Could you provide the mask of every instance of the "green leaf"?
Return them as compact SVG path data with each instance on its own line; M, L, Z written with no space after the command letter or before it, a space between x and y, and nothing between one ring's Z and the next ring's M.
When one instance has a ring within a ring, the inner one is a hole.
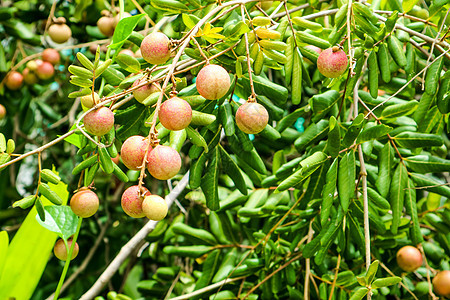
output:
M135 58L129 55L125 54L121 54L119 53L115 58L117 63L125 70L131 73L137 73L141 70L141 66L138 60Z
M423 188L424 190L438 194L448 198L450 198L450 188L446 183L441 181L441 180L429 175L425 175L416 173L411 173L411 179L416 183L417 187Z
M191 239L191 240L194 244L203 243L207 244L216 245L217 241L215 237L209 232L203 229L195 228L192 227L186 224L180 222L175 224L172 227L173 232L176 234L185 236L188 240Z
M336 189L336 185L338 169L338 158L335 158L333 162L328 170L326 174L326 183L323 189L322 198L322 204L320 212L320 219L322 226L327 222L329 217L331 213L331 208L333 204L334 198L334 194Z
M440 135L435 134L431 134L412 132L402 132L394 137L394 139L401 147L408 148L415 148L426 147L439 146L443 145L444 141Z
M231 157L225 149L219 143L218 147L220 151L221 160L222 168L231 178L235 184L236 188L244 195L247 195L247 186L243 177L241 171L234 160Z
M348 147L352 145L355 140L358 136L365 123L364 114L360 113L353 121L349 128L348 129L342 141L342 143L344 147Z
M376 186L378 191L382 197L386 198L388 194L391 180L391 171L393 166L394 160L394 151L392 147L388 141L382 149L380 153L378 158L379 174L376 182Z
M364 298L367 294L369 292L368 288L364 287L363 287L359 289L354 293L352 295L350 298L350 300L360 300Z
M36 287L39 282L47 263L57 237L57 235L40 226L36 219L37 209L33 207L30 211L12 240L7 250L5 263L0 275L0 299L8 299L12 297L16 299L31 299ZM52 188L66 204L68 197L67 186L61 182L56 186L52 185ZM45 205L50 205L49 201L42 197Z
M57 193L50 188L50 186L44 183L40 183L38 189L40 193L54 204L56 205L60 205L62 204L62 200Z
M410 11L419 0L403 0L402 3L402 7L404 12L406 13Z
M369 268L366 273L365 278L366 283L370 285L373 281L378 270L379 262L377 259L370 264Z
M172 13L176 13L178 14L184 11L188 11L188 7L182 3L178 1L174 0L150 0L151 5L156 8L162 10L168 11Z
M135 105L134 109L130 109L127 120L122 123L119 122L116 117L116 124L124 124L116 130L116 135L119 139L123 140L133 135L138 135L140 132L143 125L145 119L148 117L149 113L148 109L142 109L142 105ZM122 116L126 118L126 115Z
M209 285L215 273L219 266L219 264L221 260L221 250L217 249L208 254L208 255L204 263L203 264L202 270L202 274L198 279L196 282L194 291L195 290L197 290L206 286ZM195 300L196 297L191 298Z
M298 48L294 49L293 57L292 78L292 89L291 96L292 104L296 105L300 104L301 100L302 88L302 61L301 63L302 58Z
M74 214L70 206L44 206L45 214L45 222L41 221L37 215L36 219L40 225L49 230L53 232L58 234L62 239L66 240L75 234L77 226L78 221L78 217Z
M390 286L393 285L400 283L402 280L402 278L400 277L395 276L393 277L383 278L377 279L372 283L372 287L373 289Z
M281 85L276 84L269 80L263 77L259 76L252 76L253 81L256 94L263 95L270 99L270 100L275 101L279 104L284 104L288 97L288 89ZM241 78L236 82L243 87L248 91L250 91L250 83L248 77L248 73Z
M186 129L187 135L190 141L195 145L196 145L205 149L205 152L208 152L208 146L205 140L196 130L189 126Z
M301 152L309 145L318 141L324 137L326 136L328 129L328 120L322 120L317 123L318 124L314 123L309 125L300 137L295 140L294 144L297 150L297 151Z
M133 16L124 18L119 21L114 31L114 34L112 38L112 43L108 46L110 49L114 49L116 50L120 49L125 42L131 34L144 14L140 14Z
M111 174L114 170L113 164L114 164L111 159L106 148L104 147L99 147L98 151L100 162L100 164L102 168L105 172L107 174Z
M182 16L183 23L184 23L189 30L190 30L198 23L199 19L194 15L183 13Z
M393 234L397 234L398 228L400 224L400 220L402 215L405 193L405 188L407 184L408 178L406 169L401 162L397 167L394 173L391 184L390 191L390 202L392 210L392 217L391 231Z
M381 118L386 119L391 118L395 118L401 116L405 116L410 114L414 112L417 108L419 104L419 102L415 100L411 100L403 104L398 104L389 106L384 109L381 114Z
M294 66L294 52L296 48L295 47L295 41L294 39L291 35L287 40L287 47L285 51L286 59L287 57L287 62L284 66L285 72L285 76L286 84L288 85L291 83L293 66Z
M163 252L167 254L170 254L178 256L196 258L201 256L207 253L213 249L213 246L195 245L193 246L168 246L164 247Z
M108 67L102 74L103 78L105 79L107 83L111 84L113 86L118 86L125 78L124 74L116 69L112 67Z
M393 128L389 126L383 124L375 125L372 121L371 123L367 123L366 125L359 135L356 141L357 144L361 144L368 141L380 138L389 133Z
M324 117L333 107L337 102L339 100L340 96L339 92L334 90L329 90L321 94L315 95L311 98L310 97L309 103L314 114L313 121L318 121Z
M420 227L420 224L418 216L416 201L416 191L412 179L408 179L406 189L407 187L405 198L405 202L406 212L411 216L412 224L410 228L411 239L414 245L422 243L423 239Z
M339 197L340 203L345 213L348 211L349 204L355 189L355 177L356 167L354 153L353 151L349 151L349 153L345 154L341 159L339 164L338 175L338 187Z
M206 204L208 208L214 211L220 209L218 190L219 169L220 159L220 155L218 147L216 147L211 151L212 153L211 158L208 164L206 173L202 179L201 186L203 192L204 192L206 199Z
M339 155L341 138L340 137L340 128L339 124L334 116L331 116L329 122L329 126L328 139L326 148L326 152L329 153L332 157L336 157Z

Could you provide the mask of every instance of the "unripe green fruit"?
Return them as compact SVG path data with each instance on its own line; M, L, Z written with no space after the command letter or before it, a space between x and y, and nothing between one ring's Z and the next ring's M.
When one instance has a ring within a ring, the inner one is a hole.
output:
M236 113L236 123L240 130L248 134L256 134L260 132L265 128L268 123L269 117L268 113L265 107L260 104L253 102L246 102L245 104L241 105L238 109Z
M155 221L159 221L165 218L167 214L168 211L168 207L166 201L161 197L157 195L150 195L145 197L143 202L142 203L142 209L146 217L151 220Z
M12 71L7 77L5 81L5 84L8 89L12 90L16 90L20 89L23 83L23 75L20 73L16 71Z
M179 171L181 167L181 158L178 152L174 149L168 146L158 145L151 151L148 157L148 163L147 168L150 174L155 178L161 180L167 180L175 176Z
M161 90L160 88L160 84L157 82L155 82L149 85L145 85L133 91L133 95L137 101L141 103L150 95ZM133 87L140 85L144 81L143 78L142 78L135 81L132 86Z
M171 54L170 47L170 41L168 37L164 34L160 32L153 32L144 38L141 44L140 48L142 56L146 61L152 64L162 64L166 63L169 59Z
M102 107L90 112L84 116L83 120L85 127L86 131L91 134L97 136L103 136L111 130L114 125L114 115L110 109L106 107Z
M86 110L90 109L91 108L97 103L98 103L100 99L98 94L95 91L93 97L92 94L84 95L86 96L81 97L81 103Z
M25 83L30 85L34 84L38 82L38 78L34 72L27 68L25 68L22 73Z
M54 49L50 48L48 48L44 50L42 54L42 60L50 63L53 65L55 65L59 63L60 61L60 55L58 51Z
M66 261L68 256L68 252L71 247L73 241L72 239L68 239L67 243L69 248L68 250L65 245L63 239L59 239L55 244L53 251L55 256L59 259L63 261ZM78 255L79 251L79 247L77 243L76 242L74 248L72 252L71 259L72 261Z
M423 259L421 254L419 250L416 248L412 246L405 246L398 250L396 257L397 261L397 263L401 269L407 272L411 272L416 270L417 269L422 265Z
M181 130L187 127L190 123L192 119L192 109L188 102L180 98L176 97L172 97L164 102L161 106L159 113L159 119L162 125L166 128L170 130L176 131Z
M53 24L48 28L48 32L51 39L56 43L64 43L69 40L69 38L73 35L69 26L65 24Z
M127 139L123 144L121 148L121 155L122 161L127 168L131 170L139 170L139 168L143 163L144 157L149 145L149 141L143 137L136 135L137 136L132 136ZM152 149L150 146L150 151Z
M445 270L440 272L434 277L432 282L433 286L433 290L438 294L445 297L450 297L450 272L449 270Z
M90 217L96 213L99 207L99 200L97 196L93 191L84 189L79 191L73 195L70 201L70 206L73 212L79 217L86 218Z
M225 95L228 91L231 84L229 75L227 71L222 67L218 65L213 64L209 64L202 68L198 74L196 81L196 86L198 91L200 95L209 100L214 100L219 99Z
M39 63L37 69L36 73L39 79L43 80L47 80L53 77L54 75L54 68L52 64L46 61L43 61L40 65Z
M347 70L348 61L347 57L344 51L342 51L338 46L334 46L321 52L318 58L317 63L317 67L321 74L329 78L336 78L343 74Z
M145 216L142 207L143 200L146 195L151 195L148 189L142 186L141 194L141 198L139 195L139 187L137 184L126 189L123 194L121 200L121 204L122 208L127 215L134 218L141 218Z
M0 105L0 120L4 119L6 115L6 109L1 103Z
M97 26L101 33L105 35L106 36L112 36L114 32L115 29L114 18L106 16L102 16L97 22Z

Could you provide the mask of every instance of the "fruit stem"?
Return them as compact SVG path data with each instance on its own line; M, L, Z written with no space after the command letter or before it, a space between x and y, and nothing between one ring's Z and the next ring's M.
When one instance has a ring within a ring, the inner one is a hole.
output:
M73 251L80 231L83 218L79 217L78 218L78 222L75 234L72 240L72 243L64 266L63 271L60 277L57 288L54 294L54 300L57 300L58 298L63 284L69 267ZM64 241L66 245L66 241ZM66 248L67 250L67 245Z

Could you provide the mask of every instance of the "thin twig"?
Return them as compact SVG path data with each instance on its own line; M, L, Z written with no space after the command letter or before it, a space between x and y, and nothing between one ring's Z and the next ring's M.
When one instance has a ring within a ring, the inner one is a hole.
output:
M223 285L236 281L238 281L245 278L245 275L241 277L231 278L220 281L216 283L203 288L195 291L188 294L172 298L169 300L179 300L190 299L190 298L204 293L215 289Z

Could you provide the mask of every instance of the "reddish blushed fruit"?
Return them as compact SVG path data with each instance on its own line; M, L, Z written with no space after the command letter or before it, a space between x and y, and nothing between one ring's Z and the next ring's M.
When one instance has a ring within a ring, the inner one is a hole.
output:
M33 60L29 61L26 65L26 69L27 68L31 71L36 71L38 66L38 64L42 63L42 60L38 59L40 60Z
M321 52L318 58L317 63L317 67L321 74L329 78L334 78L338 77L344 73L347 69L348 61L347 57L344 51L337 46L332 47L327 49Z
M449 270L445 270L440 272L434 277L432 282L433 286L433 290L439 295L445 297L450 298L450 272Z
M59 259L63 261L66 261L68 256L69 249L71 248L73 241L72 239L68 239L67 243L69 248L68 250L63 240L64 239L59 239L55 244L53 251L55 256ZM77 243L76 242L74 248L72 252L71 259L72 261L78 255L79 251L79 247Z
M161 90L160 87L160 83L156 82L149 85L145 85L133 91L133 95L137 101L141 103L150 95ZM145 79L145 77L135 81L132 86L133 87L134 87L141 84Z
M167 180L175 176L179 171L181 167L181 158L178 152L174 149L168 146L158 145L151 151L148 157L148 163L147 168L150 174L155 178L161 180Z
M102 107L90 112L84 116L83 120L85 127L86 131L93 135L98 136L103 136L111 130L114 125L114 115L110 109L106 107Z
M122 208L127 215L134 218L141 218L145 216L142 207L143 200L146 195L151 195L148 189L144 187L141 188L141 197L139 194L139 186L135 185L130 187L125 190L122 196L121 200L121 204Z
M150 195L145 197L143 202L142 204L142 208L143 212L148 219L155 221L160 221L166 217L168 211L168 207L166 201L161 197L157 195Z
M422 265L423 259L421 254L419 250L416 248L412 246L405 246L398 250L396 257L397 261L397 263L401 269L407 272L411 272L416 270L417 269Z
M23 75L20 73L16 71L10 72L6 79L5 82L6 87L11 90L16 90L20 89L23 83Z
M69 38L73 35L69 26L65 24L65 18L61 17L59 18L58 18L54 24L50 25L48 29L48 33L51 39L56 43L64 43L69 40Z
M260 132L265 128L268 123L269 117L268 113L265 107L260 104L253 102L246 102L245 104L241 105L238 109L236 113L236 123L240 130L248 134L256 134Z
M84 95L86 96L81 97L81 104L83 105L83 109L86 109L87 110L91 108L97 103L98 103L100 99L98 94L95 91L93 97L92 94Z
M181 130L187 127L190 123L192 119L192 109L188 102L180 98L176 97L172 97L164 102L161 106L159 113L159 119L162 125L166 128L170 130L176 131Z
M73 212L79 217L86 218L90 217L96 213L99 207L99 200L97 196L94 192L90 190L85 189L79 191L73 195L70 201L70 206Z
M162 64L166 63L169 59L171 54L170 47L170 41L168 37L164 34L160 32L153 32L144 38L141 44L140 48L142 56L146 61L152 64Z
M38 82L38 78L34 72L27 68L25 68L22 73L25 83L30 85L34 84Z
M144 157L149 145L149 141L143 137L136 135L137 136L132 136L127 139L123 144L121 148L121 155L122 161L127 168L131 170L139 170L139 168L143 163ZM151 152L151 146L150 149Z
M6 115L6 110L5 105L4 107L1 103L0 105L0 120L4 119Z
M39 63L37 69L36 73L39 79L43 80L47 80L53 77L55 72L54 67L52 64L46 61L43 61L40 65Z
M222 97L227 93L229 89L231 84L229 75L227 71L222 67L218 65L213 64L209 64L202 68L198 74L196 81L196 88L200 95L209 100L214 100L218 99Z
M60 55L58 51L54 49L50 48L48 48L44 50L42 54L42 60L50 63L53 65L55 65L59 63L60 61Z
M114 18L107 16L102 16L97 22L97 26L101 33L105 35L106 36L112 36L114 32L115 28L114 22Z

